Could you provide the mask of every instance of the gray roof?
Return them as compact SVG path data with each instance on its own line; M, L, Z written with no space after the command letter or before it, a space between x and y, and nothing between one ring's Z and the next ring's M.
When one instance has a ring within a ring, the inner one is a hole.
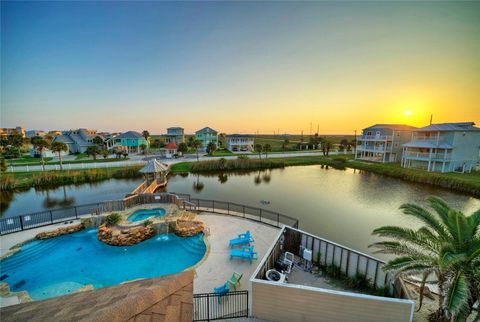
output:
M405 131L418 129L415 127L403 124L375 124L375 125L365 128L362 130L373 129L391 129L401 131Z
M415 131L419 132L438 131L480 131L480 128L474 127L475 123L473 122L462 122L460 123L446 123L432 124L428 126L417 129Z
M441 142L438 143L429 141L412 141L402 145L404 146L403 147L423 148L434 148L449 149L453 149L453 146L447 143Z
M56 136L53 140L53 142L62 142L66 144L72 144L76 143L68 136L66 135L62 135L64 134Z
M216 134L219 133L215 130L209 127L204 127L206 128L203 128L195 132L196 134L207 133L212 133Z
M125 139L136 139L144 137L138 132L134 131L128 131L116 136L116 138Z
M179 129L183 130L183 128L181 127L170 127L166 129L169 130L174 130Z
M169 170L168 166L162 163L155 159L151 160L143 167L143 168L139 170L139 172L144 173L151 173L166 172Z

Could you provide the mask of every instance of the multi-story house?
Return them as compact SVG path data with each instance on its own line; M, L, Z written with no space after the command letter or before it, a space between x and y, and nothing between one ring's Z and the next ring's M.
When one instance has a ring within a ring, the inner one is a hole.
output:
M227 135L226 140L227 141L226 145L227 149L233 152L252 152L254 149L254 137L251 135L237 134L233 134L231 135Z
M399 162L401 159L402 145L408 142L411 138L412 130L417 128L408 125L394 124L377 124L370 127L363 129L361 137L357 137L357 144L355 158L358 159L379 162Z
M23 127L19 126L18 126L14 128L0 128L0 136L6 136L16 134L20 135L23 137L25 137L25 130Z
M469 172L479 163L480 157L480 128L475 127L473 122L465 122L461 123L451 123L433 124L413 131L411 141L403 145L402 163L402 167L423 169L432 172Z
M185 143L185 140L184 129L180 127L169 127L171 128L167 128L167 134L163 135L165 142L165 144L172 142L176 144Z
M112 148L126 151L130 153L135 152L140 153L142 146L149 147L149 143L139 132L133 131L128 131L117 136L113 138L114 142Z
M96 130L86 129L78 129L74 130L64 131L61 135L57 135L53 140L53 142L62 142L66 144L68 148L68 153L82 153L86 152L87 148L94 145L93 139L96 135Z
M200 141L202 144L202 149L206 151L208 144L212 142L216 144L217 148L219 145L218 136L218 132L215 130L209 127L205 127L205 128L199 130L195 132L195 139Z

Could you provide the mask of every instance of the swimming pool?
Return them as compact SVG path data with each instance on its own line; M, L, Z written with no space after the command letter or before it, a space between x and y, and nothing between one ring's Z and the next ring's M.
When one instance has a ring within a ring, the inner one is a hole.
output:
M33 300L41 300L71 293L90 284L95 288L105 287L140 278L151 278L180 272L198 263L203 257L206 251L206 247L202 234L185 238L179 237L174 234L160 234L136 245L119 247L107 245L97 240L97 228L45 240L35 240L24 244L19 252L0 261L1 281L9 284L12 292L27 290Z
M128 216L127 220L131 222L141 221L151 217L153 216L157 217L161 217L165 216L166 212L165 209L161 208L156 208L152 209L141 209L137 210L130 215Z

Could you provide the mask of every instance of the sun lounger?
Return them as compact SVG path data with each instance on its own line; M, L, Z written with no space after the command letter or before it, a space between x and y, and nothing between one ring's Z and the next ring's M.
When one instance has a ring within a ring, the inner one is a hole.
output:
M240 273L234 272L230 278L227 282L228 283L236 290L237 285L240 285L240 281L243 275L244 274Z
M227 281L226 283L218 287L214 288L214 293L219 296L217 296L218 301L219 305L221 302L221 298L230 291L229 283Z
M251 263L253 259L254 260L258 259L258 255L257 252L253 252L254 248L253 246L248 247L243 245L242 249L231 249L230 252L230 257L233 258L235 257L243 259L248 259Z
M250 243L254 242L254 241L250 234L250 231L247 230L246 233L242 234L239 234L237 238L233 239L230 240L230 246L231 248L238 245L250 244Z

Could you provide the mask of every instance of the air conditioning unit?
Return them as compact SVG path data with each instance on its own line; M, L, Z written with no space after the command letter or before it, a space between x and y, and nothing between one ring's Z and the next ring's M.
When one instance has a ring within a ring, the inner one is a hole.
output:
M311 262L313 257L312 254L312 250L306 249L304 249L303 252L303 259L307 260L305 261L309 261Z

